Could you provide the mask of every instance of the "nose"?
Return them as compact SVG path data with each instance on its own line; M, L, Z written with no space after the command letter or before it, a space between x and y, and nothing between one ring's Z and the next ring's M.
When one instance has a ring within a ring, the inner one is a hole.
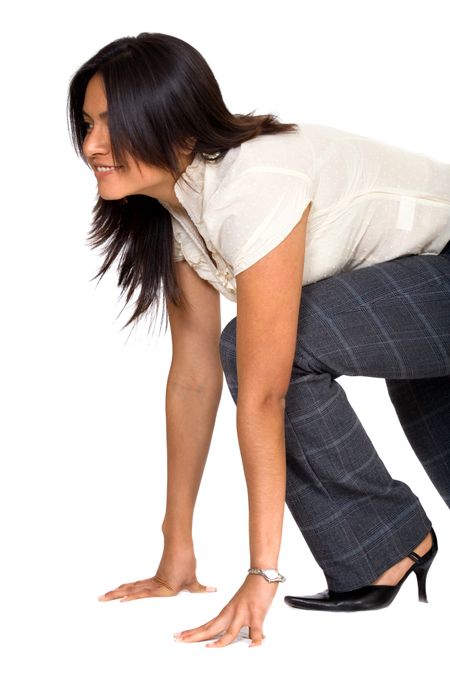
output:
M96 154L101 155L108 154L110 146L108 128L102 124L96 124L90 128L86 134L83 143L83 152L86 157L91 157Z

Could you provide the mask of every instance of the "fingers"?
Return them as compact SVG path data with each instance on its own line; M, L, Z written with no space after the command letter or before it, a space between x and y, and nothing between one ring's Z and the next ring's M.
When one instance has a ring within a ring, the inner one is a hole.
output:
M173 596L178 593L159 577L155 577L133 583L128 583L121 585L115 589L108 592L97 599L100 601L108 601L118 599L122 601L127 601L132 599L156 596Z
M218 648L223 647L228 645L234 641L238 635L241 629L242 625L240 622L233 622L220 638L220 639L207 643L206 647L214 648Z
M130 601L142 598L159 597L166 597L175 596L177 593L172 590L170 590L161 585L157 587L153 588L141 588L137 589L133 592L126 594L121 598L120 597L120 602Z
M196 642L204 640L208 640L225 630L225 625L221 616L219 616L196 628L183 631L179 633L175 633L174 636L177 642Z
M241 623L233 623L224 633L219 640L207 644L206 647L215 648L223 647L228 645L236 639L242 627ZM260 646L265 636L260 625L249 627L249 636L251 639L251 643L248 647Z
M204 645L209 648L220 648L231 644L238 636L244 624L242 619L237 618L227 625L226 621L230 619L220 614L218 617L199 627L174 634L177 642L198 642L207 640L211 641ZM261 624L258 623L249 628L249 636L251 640L249 647L257 646L261 645L262 641L265 637L263 633ZM219 635L219 638L213 641L211 639Z
M161 597L167 597L176 596L178 592L167 585L166 584L157 582L152 587L141 587L123 595L120 599L121 602L124 602L142 598Z
M108 601L118 599L122 601L128 601L133 599L157 596L173 596L177 594L179 590L172 587L164 580L158 576L130 583L123 584L116 588L99 597L98 601ZM216 592L218 588L209 586L202 585L196 581L183 588L192 593Z
M255 626L249 627L249 636L251 639L251 643L249 647L257 646L261 645L263 638L265 637L262 630L261 626L257 625Z
M136 588L140 587L149 586L152 581L152 577L144 580L128 583L123 584L116 588L98 597L98 600L102 601L106 601L114 599L119 598L125 593L132 591Z
M243 625L242 621L237 620L226 627L223 620L218 617L199 627L174 634L177 642L198 642L208 640L220 634L218 639L208 642L205 646L209 648L220 648L228 645L234 641L238 636ZM260 646L265 638L260 624L249 627L249 636L251 640L249 647Z

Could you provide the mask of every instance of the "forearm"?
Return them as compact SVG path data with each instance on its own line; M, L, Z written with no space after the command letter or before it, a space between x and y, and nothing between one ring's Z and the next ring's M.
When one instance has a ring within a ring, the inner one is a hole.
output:
M165 403L166 411L167 462L167 487L166 510L162 526L165 536L184 542L192 540L192 525L194 508L209 449L222 390L222 371L212 373L205 384L189 384L170 374L167 382Z
M284 400L272 399L259 405L242 403L237 405L237 432L248 493L249 511L249 539L251 567L277 567L282 533L286 484L286 463L284 417Z

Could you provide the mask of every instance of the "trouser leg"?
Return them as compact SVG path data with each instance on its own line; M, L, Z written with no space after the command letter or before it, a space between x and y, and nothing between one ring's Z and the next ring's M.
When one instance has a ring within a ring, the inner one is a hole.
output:
M446 504L450 507L450 380L448 376L435 378L410 380L398 380L392 379L386 380L388 392L404 432L412 448L422 464L429 477L439 492Z
M431 527L431 522L416 496L404 482L391 478L336 378L342 375L385 378L397 412L409 438L419 437L423 414L433 419L433 428L450 427L449 408L433 391L450 384L450 264L448 256L423 255L405 257L334 276L303 287L296 350L285 410L285 429L287 472L286 502L312 553L325 575L330 590L344 591L370 584L383 572L410 552L424 537ZM446 432L434 435L433 460L429 462L428 447L418 455L445 501L450 493L449 451ZM236 403L238 392L236 365L236 318L223 329L221 340L221 357L227 384ZM396 402L402 397L394 381L420 379L429 389L426 406L414 411L405 403ZM435 464L440 470L430 471Z

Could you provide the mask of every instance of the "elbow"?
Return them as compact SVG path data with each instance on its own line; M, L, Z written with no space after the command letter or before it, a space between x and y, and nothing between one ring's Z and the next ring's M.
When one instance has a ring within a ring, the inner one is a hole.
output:
M250 409L252 410L262 408L269 406L281 406L284 410L287 391L278 388L262 390L242 391L239 387L238 394L238 400L237 405L242 409Z

